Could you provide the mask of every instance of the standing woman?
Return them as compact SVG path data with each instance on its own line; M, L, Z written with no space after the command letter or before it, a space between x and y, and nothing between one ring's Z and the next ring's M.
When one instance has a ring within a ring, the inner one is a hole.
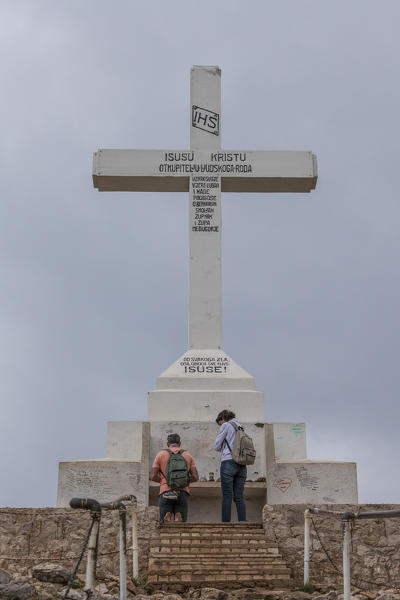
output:
M231 423L235 423L240 428L240 424L235 417L234 413L228 410L223 410L218 415L215 422L221 427L215 441L214 449L221 453L221 464L220 468L221 488L223 496L222 501L222 522L231 522L231 507L233 498L236 505L238 521L246 521L246 508L243 495L247 474L247 466L236 463L232 458L231 450L234 442L236 431L234 427Z

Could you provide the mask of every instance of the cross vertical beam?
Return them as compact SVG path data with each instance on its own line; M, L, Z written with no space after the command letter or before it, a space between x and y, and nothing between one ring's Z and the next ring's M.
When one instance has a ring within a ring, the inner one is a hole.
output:
M188 343L189 349L222 349L222 292L221 269L221 176L205 173L196 175L191 175L189 185L189 249L190 253L189 274L189 312ZM190 149L194 151L217 151L221 149L221 70L217 67L194 66L191 71Z

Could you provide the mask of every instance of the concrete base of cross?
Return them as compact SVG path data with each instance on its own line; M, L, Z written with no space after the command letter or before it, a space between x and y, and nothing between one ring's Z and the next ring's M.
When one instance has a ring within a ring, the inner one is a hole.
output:
M155 454L166 445L166 436L172 432L180 432L183 447L193 454L199 471L200 481L191 485L190 520L198 522L218 521L220 517L221 495L219 479L219 462L217 453L212 450L217 430L216 424L211 422L156 421L150 422L123 421L108 423L107 444L107 458L101 459L60 463L57 507L67 506L71 497L93 497L102 502L109 501L124 493L134 493L141 504L158 505L158 485L148 481L148 474ZM306 457L305 427L303 423L249 423L242 420L246 429L253 438L257 449L256 464L248 468L248 480L245 490L248 520L259 521L264 504L341 504L358 502L356 464L351 462L310 461ZM231 517L236 520L234 506Z
M157 505L159 485L149 482L148 477L155 455L165 447L168 434L177 433L181 436L182 446L193 455L201 480L191 485L190 519L199 522L219 521L220 517L221 497L219 478L219 454L213 448L218 429L215 419L220 410L228 409L233 411L255 443L257 455L254 465L248 467L248 479L245 489L248 520L260 520L264 504L353 504L358 502L356 464L352 462L311 461L307 459L305 423L264 423L264 394L255 390L255 379L222 350L188 350L157 378L157 389L148 393L148 422L118 421L108 423L106 459L60 463L57 506L67 506L71 497L92 497L101 502L113 500L122 494L135 494L141 504Z

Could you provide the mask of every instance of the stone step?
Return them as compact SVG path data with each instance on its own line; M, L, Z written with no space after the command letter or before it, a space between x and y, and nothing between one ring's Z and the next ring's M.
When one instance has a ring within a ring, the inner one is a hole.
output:
M262 525L252 524L247 524L243 525L237 524L227 524L221 523L217 524L201 523L197 524L181 523L170 523L166 524L160 523L159 529L163 531L171 530L180 531L201 531L205 530L216 531L234 531L241 532L249 530L256 531L264 531L264 527Z
M171 533L166 534L162 533L154 537L158 537L161 540L202 540L209 539L213 541L218 540L231 540L229 539L238 540L242 539L244 540L248 540L252 539L257 540L263 540L268 541L271 543L276 543L267 538L263 533L259 534L251 534L253 533L245 534L237 534L229 532L222 533L218 534L213 534L209 532L204 532L198 535L193 534L177 533Z
M151 546L152 549L157 547L164 552L181 552L186 551L198 553L221 552L261 552L273 554L278 554L279 551L278 547L272 547L267 544L263 545L249 544L201 544L197 545L183 544L168 544L164 545L152 541Z
M206 538L202 540L195 542L191 540L182 539L166 540L161 540L158 544L156 540L152 541L151 545L158 545L163 548L178 548L190 547L198 549L206 547L209 548L227 549L232 548L268 548L272 550L278 549L278 546L265 540L239 540L225 540L227 539L214 540L210 538Z
M197 523L161 524L158 534L151 539L148 578L149 584L172 590L174 585L200 587L206 585L223 585L230 588L259 585L272 589L287 588L292 582L290 571L287 567L276 542L271 542L266 538L262 523L225 523Z
M268 573L274 575L289 575L291 570L286 567L279 565L229 565L225 564L223 569L221 569L221 564L209 564L205 565L199 564L195 565L191 564L172 565L168 564L152 564L149 569L149 574L170 574L188 572L192 573L194 575L206 575L209 573L221 573L225 574L230 572L234 573L249 574L255 575Z
M274 575L239 575L235 572L228 572L223 574L203 575L196 575L188 573L183 573L180 575L158 575L150 574L147 581L151 584L157 583L162 584L168 583L169 585L184 584L194 587L213 584L222 584L226 587L232 588L237 587L247 587L247 585L254 585L255 582L261 586L277 589L284 589L290 587L292 582L289 575L276 576Z
M175 554L152 549L150 553L150 558L156 558L160 560L170 560L174 562L179 562L182 560L198 560L202 561L209 560L217 560L225 558L228 560L245 561L243 560L258 561L276 561L283 560L282 555L278 553L277 554L257 552L249 553L251 552L228 552L224 553L218 552L219 553L207 552L202 553L194 552L179 552L179 554Z
M199 561L202 563L216 561L231 561L236 564L242 563L267 564L276 564L277 562L284 561L281 555L267 555L247 554L243 555L237 554L234 555L230 553L222 554L202 555L200 556L193 553L188 553L176 555L170 555L158 552L151 552L149 558L159 561L168 562L172 564L180 564L183 562L192 562Z
M203 562L205 561L220 560L232 560L237 562L241 561L258 562L267 562L284 560L281 554L251 553L234 553L230 552L218 553L203 553L201 554L193 552L177 553L167 553L156 551L150 551L150 557L158 560L178 562L185 560L199 560Z
M169 560L175 557L179 560L180 558L185 559L183 558L202 560L207 560L209 556L211 559L226 558L238 560L257 560L268 561L283 560L282 554L278 553L275 554L266 552L238 552L221 552L213 553L214 548L209 552L200 552L191 551L182 553L182 552L171 553L152 548L149 555L153 558L157 558L163 560Z
M227 523L219 522L193 523L194 522L178 523L164 523L160 524L160 529L167 529L171 528L182 529L210 529L214 528L223 529L241 529L252 528L263 529L263 522L253 522L247 521L245 522L231 522Z
M268 542L268 543L276 546L277 544L263 535L232 535L226 534L224 535L196 535L198 536L190 535L167 535L153 536L154 539L159 539L160 541L168 543L170 541L180 541L184 540L188 543L198 543L201 541L203 542L208 540L212 543L222 540L248 541L253 540L256 542Z
M187 571L189 570L193 572L199 570L203 572L209 572L215 570L224 572L227 570L242 570L258 572L262 572L266 571L276 573L287 573L288 571L285 561L281 561L276 563L248 563L244 562L240 563L236 563L227 561L199 562L182 562L174 564L167 562L150 559L149 568L151 572L158 573L164 572Z
M261 536L266 534L263 529L226 529L204 529L178 529L173 527L166 529L160 529L160 535L165 536L177 535L184 536L195 535L199 536L206 535L213 535L217 536L234 535L238 536L241 535L257 535Z

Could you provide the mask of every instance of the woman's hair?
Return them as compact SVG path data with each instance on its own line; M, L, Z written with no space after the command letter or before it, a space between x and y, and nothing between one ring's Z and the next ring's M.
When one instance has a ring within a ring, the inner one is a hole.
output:
M216 419L216 423L219 424L219 421L223 420L228 421L234 418L235 418L235 414L231 411L224 409L226 410L222 410L218 415Z

